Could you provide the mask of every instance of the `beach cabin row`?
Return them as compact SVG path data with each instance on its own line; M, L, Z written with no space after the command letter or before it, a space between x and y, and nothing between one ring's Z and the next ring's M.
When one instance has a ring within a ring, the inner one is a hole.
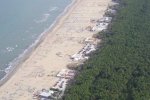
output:
M57 77L62 78L69 79L73 79L75 75L75 71L73 70L64 69L60 71L57 75Z
M81 49L83 50L81 50L76 54L72 55L71 58L73 61L78 61L85 60L89 58L88 54L89 54L94 51L96 50L96 46L94 44L88 43Z
M69 80L73 79L76 73L77 72L73 70L63 69L55 76L59 78L59 79L50 89L46 90L47 89L41 89L43 90L39 91L38 92L33 94L33 99L40 100L54 100L58 99L62 97L65 91L67 84L68 86Z
M94 31L99 32L106 30L107 29L109 24L111 23L112 19L112 17L108 17L106 16L98 20L97 21L96 25L92 28L92 31L96 32Z
M108 27L108 26L111 22L112 21L112 17L116 15L118 6L118 3L114 3L113 5L109 6L107 10L106 9L105 14L103 18L99 19L95 20L97 19L91 19L90 22L92 23L96 23L96 25L92 27L90 26L86 27L86 30L93 32L98 32L105 31Z

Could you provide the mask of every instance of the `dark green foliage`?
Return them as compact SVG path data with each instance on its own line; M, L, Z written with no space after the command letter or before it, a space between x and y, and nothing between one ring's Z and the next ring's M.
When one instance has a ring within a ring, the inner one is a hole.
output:
M79 75L76 79L74 83L69 88L66 92L64 99L67 100L150 100L150 0L121 0L121 4L122 8L119 11L108 33L103 34L103 47L99 49L83 67Z

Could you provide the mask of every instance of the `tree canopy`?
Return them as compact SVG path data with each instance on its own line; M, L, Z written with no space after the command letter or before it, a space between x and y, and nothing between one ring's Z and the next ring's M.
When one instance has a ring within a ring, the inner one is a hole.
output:
M150 0L121 0L121 7L118 12L114 21L113 22L111 27L108 32L102 33L104 34L98 33L103 35L103 47L97 50L87 62L83 66L82 70L80 70L80 74L76 77L75 81L68 89L65 94L64 100L149 100L150 98Z

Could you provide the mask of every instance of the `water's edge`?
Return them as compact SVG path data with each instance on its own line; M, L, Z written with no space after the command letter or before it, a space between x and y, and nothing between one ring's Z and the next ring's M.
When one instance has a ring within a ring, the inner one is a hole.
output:
M72 0L70 4L67 6L66 7L63 12L59 14L59 15L56 19L50 26L49 28L39 35L39 36L35 41L35 42L30 45L25 51L12 61L7 68L8 70L9 68L9 72L0 80L0 86L1 86L7 82L15 73L18 69L21 64L26 61L35 50L42 42L50 32L52 32L55 27L59 22L64 15L67 14L67 13L71 7L75 4L77 0Z

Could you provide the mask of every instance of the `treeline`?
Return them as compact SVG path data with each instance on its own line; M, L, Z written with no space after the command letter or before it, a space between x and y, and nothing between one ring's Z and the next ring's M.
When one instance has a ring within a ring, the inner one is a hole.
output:
M75 82L73 82L66 92L63 99L66 100L150 100L150 0L121 0L121 7L109 31L103 34L103 47L102 47L94 53L92 57L85 63L80 71L80 74L76 77Z

